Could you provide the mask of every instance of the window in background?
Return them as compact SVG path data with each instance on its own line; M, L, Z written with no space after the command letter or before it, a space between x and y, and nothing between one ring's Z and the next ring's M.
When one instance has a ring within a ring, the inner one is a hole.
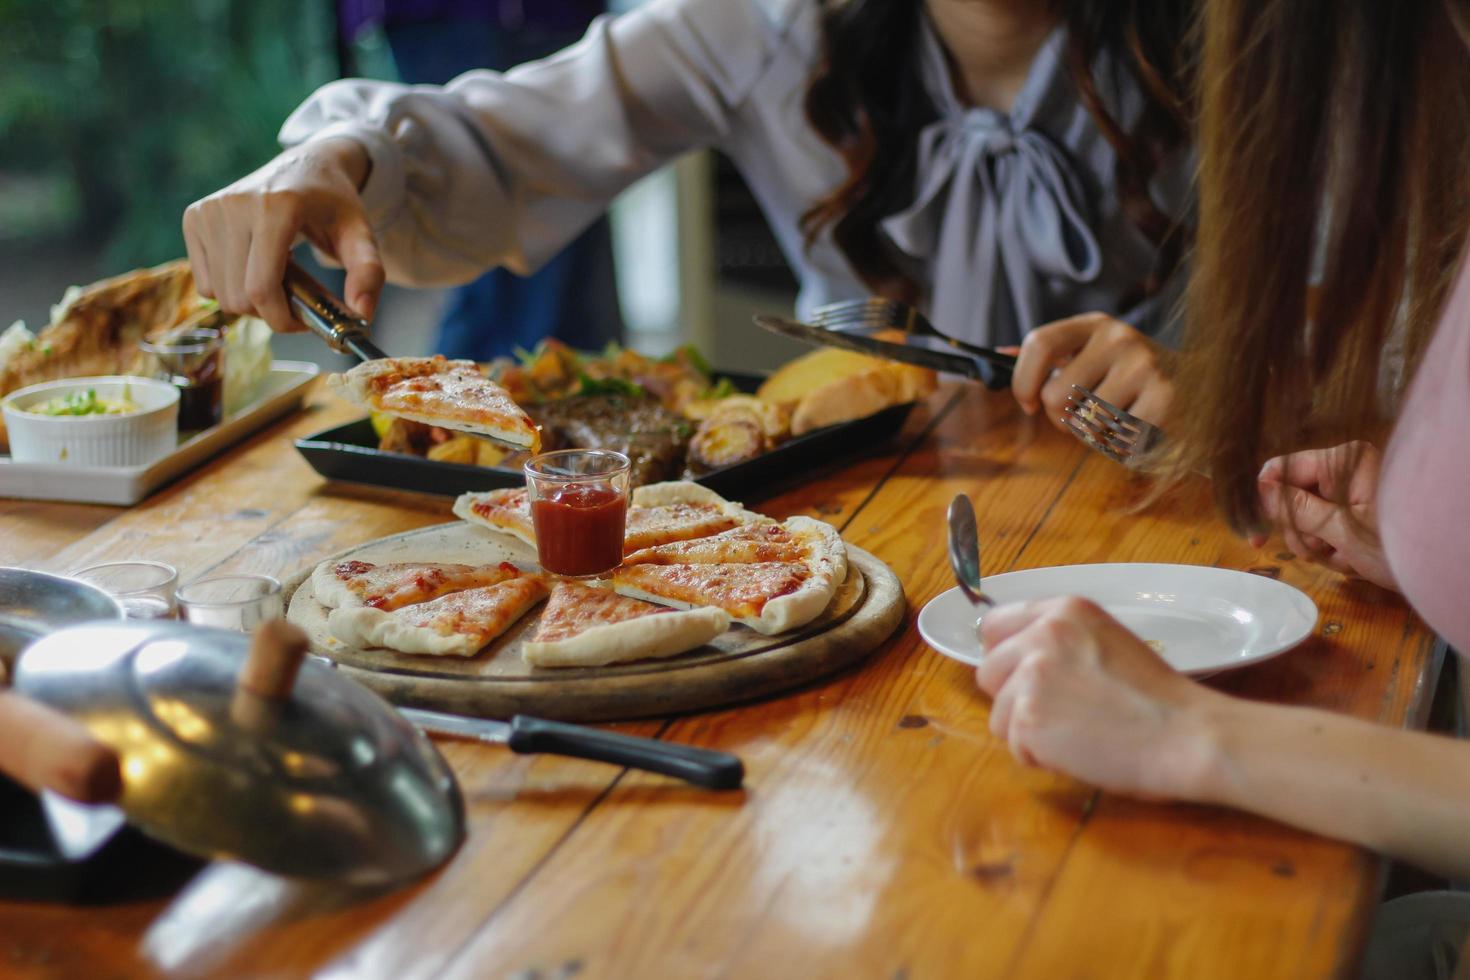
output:
M39 327L67 286L181 256L180 217L187 204L259 165L276 151L275 135L280 122L307 93L339 73L331 3L277 0L0 0L0 328L19 317Z

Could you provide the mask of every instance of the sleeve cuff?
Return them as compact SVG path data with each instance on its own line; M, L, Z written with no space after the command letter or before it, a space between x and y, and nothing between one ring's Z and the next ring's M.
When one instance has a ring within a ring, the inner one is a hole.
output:
M375 231L389 224L404 206L406 195L406 167L401 150L393 140L379 129L348 121L338 121L324 127L313 134L307 142L317 142L334 138L346 138L354 140L364 148L370 160L370 168L367 180L360 192L368 220Z

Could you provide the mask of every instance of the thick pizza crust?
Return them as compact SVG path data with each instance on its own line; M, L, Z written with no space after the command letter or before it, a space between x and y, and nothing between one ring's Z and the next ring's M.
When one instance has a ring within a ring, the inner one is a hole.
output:
M339 562L329 560L321 563L314 570L311 579L313 594L322 605L330 609L353 606L361 604L345 583L334 574L334 570Z
M630 507L649 508L681 504L691 504L713 506L722 513L742 523L765 522L771 519L744 508L740 503L727 500L711 489L690 481L667 481L633 488L630 498Z
M807 560L815 568L825 565L830 571L837 585L846 580L848 568L846 547L837 530L825 522L797 514L784 522L784 526L807 545L810 550Z
M522 578L492 588L522 583L524 587L512 594L514 601L502 607L508 614L499 629L488 636L460 633L443 634L431 626L416 625L407 615L423 608L427 603L387 612L369 607L336 608L329 613L327 624L330 632L345 643L361 647L380 647L406 654L471 657L501 635L546 597L547 591L540 579Z
M732 622L740 623L765 635L774 635L802 626L821 615L835 596L839 582L833 578L829 568L813 574L795 591L767 601L758 617L730 617ZM618 594L682 610L710 608L686 601L657 595L615 579L613 588Z
M629 661L674 656L709 642L728 628L731 619L724 611L716 608L695 608L686 611L655 613L619 622L596 625L572 637L551 642L523 641L521 645L525 662L538 667L589 667Z
M739 504L728 501L713 490L691 481L668 481L640 486L633 489L630 501L631 506L642 507L652 507L683 503L713 505L723 509L728 506L740 507Z
M803 626L820 615L829 605L848 573L846 549L836 529L824 522L798 515L788 519L783 525L806 544L808 555L800 562L808 569L808 577L796 591L768 600L757 617L731 617L735 621L767 635L773 635ZM679 609L705 608L695 604L652 594L614 578L614 588L619 594Z
M508 534L534 547L536 544L533 525L529 514L524 515L524 523L518 521L494 522L475 512L471 507L475 502L488 499L500 491L470 492L458 496L453 506L453 513L466 522ZM517 517L521 516L519 512L514 512Z
M508 427L487 422L479 422L399 409L390 411L393 416L442 428L488 436L496 441L533 452L539 449L539 431L506 394L506 402L520 413L526 429ZM344 374L332 374L327 377L327 388L345 399L373 411L380 410L373 402L370 382L381 376L399 374L401 364L416 363L430 358L386 358L358 364ZM482 374L474 361L445 361L445 369L470 369ZM485 377L486 384L494 384L493 380Z

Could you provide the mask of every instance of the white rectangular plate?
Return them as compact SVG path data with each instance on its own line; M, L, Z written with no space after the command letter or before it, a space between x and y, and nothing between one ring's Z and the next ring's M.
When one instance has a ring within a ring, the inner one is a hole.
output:
M275 360L253 403L218 424L191 437L172 453L149 464L132 467L92 467L46 463L15 463L7 456L0 456L0 497L122 505L134 505L160 487L258 429L302 405L320 369L311 362Z

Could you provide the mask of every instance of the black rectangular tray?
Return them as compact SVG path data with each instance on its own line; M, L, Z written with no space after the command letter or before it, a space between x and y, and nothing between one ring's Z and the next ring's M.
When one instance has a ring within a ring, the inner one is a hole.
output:
M326 479L450 496L523 485L524 477L520 470L434 461L408 454L381 451L370 421L365 418L298 439L294 445L314 470ZM913 402L894 406L867 417L824 428L792 438L757 458L699 476L695 481L730 499L754 499L769 496L777 488L801 482L828 464L851 460L876 450L901 429L913 408ZM755 376L719 373L718 377L729 377L741 391L753 391L761 379Z

